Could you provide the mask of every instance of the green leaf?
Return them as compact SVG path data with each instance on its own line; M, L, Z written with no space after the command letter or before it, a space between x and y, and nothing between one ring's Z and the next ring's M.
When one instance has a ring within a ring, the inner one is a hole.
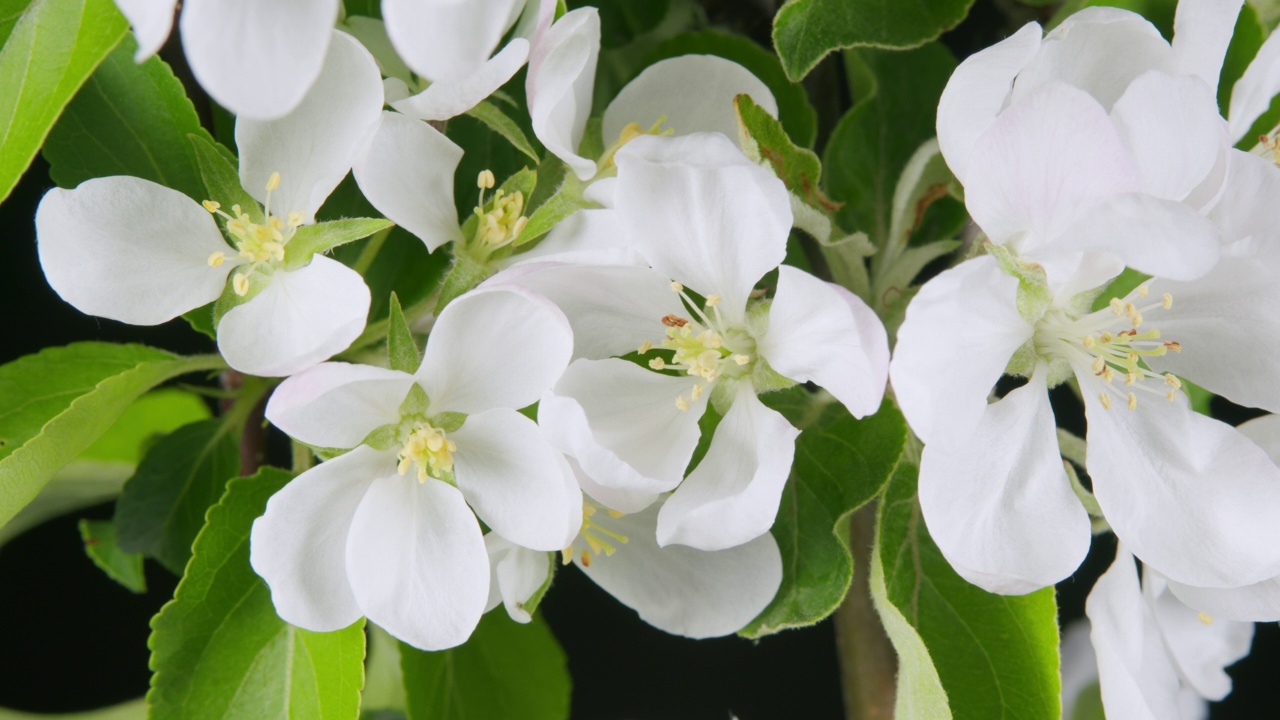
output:
M421 363L421 354L408 324L405 319L399 300L396 294L392 292L390 298L390 309L387 341L388 342L389 368L412 374L416 373Z
M914 48L937 38L941 33L954 27L966 17L973 0L931 0L927 2L902 2L898 0L789 0L774 17L773 40L788 76L796 82L806 76L822 58L835 49L862 47L887 48Z
M252 521L263 513L268 498L289 482L290 474L274 468L263 468L254 477L233 479L221 501L209 511L206 525L196 540L192 558L173 598L153 620L150 639L152 684L148 697L150 717L194 720L242 718L246 720L348 720L357 716L363 674L364 636L362 620L345 629L329 633L316 633L296 628L279 619L272 604L269 589L249 566L249 538Z
M843 406L827 396L815 396L801 387L762 396L765 403L783 413L802 432L796 442L795 460L772 531L783 557L783 583L771 604L740 633L751 639L789 628L815 624L837 609L850 585L854 569L849 544L849 514L879 494L899 461L906 439L906 422L889 399L876 414L856 421Z
M156 385L181 374L226 367L217 355L182 357L144 346L89 342L47 349L0 367L0 527L33 500L54 475L107 431L134 400Z
M144 699L140 698L135 700L103 708L88 711L58 714L31 713L4 708L0 708L0 720L144 720L147 716L147 708Z
M350 218L298 227L286 246L285 270L294 270L307 265L315 254L324 253L336 247L360 240L392 227L392 222L382 218Z
M117 543L115 524L109 521L94 521L83 519L79 523L79 529L88 557L111 578L134 593L146 593L146 582L143 567L143 558L140 554L124 552Z
M45 143L44 154L51 164L50 175L61 187L70 188L92 178L125 175L146 179L179 191L198 201L206 198L204 186L188 134L198 134L212 143L212 139L204 130L182 84L165 62L155 55L142 64L134 63L135 41L127 36L95 71L62 114Z
M522 153L536 164L540 161L539 155L518 124L495 105L487 101L482 101L465 114L483 123L496 133L507 140L514 148Z
M4 45L19 19L30 5L33 0L0 0L0 48Z
M0 52L0 202L7 197L34 157L63 109L98 65L126 34L128 25L111 0L34 0L13 28Z
M249 214L254 222L260 223L264 221L262 210L256 201L241 185L237 166L234 158L227 149L218 144L205 134L193 133L186 136L194 151L205 192L205 198L218 202L230 213L236 204L245 212Z
M1019 597L995 595L971 585L954 572L928 534L916 498L916 466L901 464L886 490L879 513L876 553L883 569L885 597L917 633L927 648L956 719L1004 717L1058 719L1060 712L1059 635L1055 597L1052 587Z
M466 644L450 650L429 653L401 643L401 664L405 685L408 720L470 720L480 718L519 718L523 720L563 720L569 716L570 680L563 651L539 616L526 626L515 622L499 607L485 616Z
M220 419L210 419L188 425L159 440L144 457L136 472L126 483L116 506L114 517L119 543L124 550L153 557L172 572L180 575L190 557L192 544L203 526L206 510L218 501L228 480L238 475L240 466L237 427Z
M829 200L819 187L822 169L818 155L794 144L779 121L770 115L746 94L736 96L734 103L741 127L748 139L748 155L759 162L767 162L790 192L822 216L825 229L804 228L821 243L831 242L835 228L829 216L839 209L839 205Z
M682 34L663 43L647 58L647 65L668 58L691 54L715 55L738 63L751 72L769 88L778 104L779 119L791 139L800 146L811 147L816 137L817 129L817 115L803 87L789 79L777 57L770 51L745 37L711 30Z

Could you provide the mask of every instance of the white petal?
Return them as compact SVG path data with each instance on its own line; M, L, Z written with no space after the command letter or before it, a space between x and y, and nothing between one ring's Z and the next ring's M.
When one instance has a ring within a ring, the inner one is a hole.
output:
M138 47L135 56L135 62L141 63L159 50L168 38L173 23L177 0L116 0L116 4L124 16L128 19L138 43Z
M1054 416L1043 377L1039 375L988 407L972 432L961 442L935 442L925 446L920 469L919 499L929 531L952 566L966 579L994 593L1023 594L1054 584L1072 574L1087 555L1091 538L1089 516L1072 490L1059 455Z
M1267 415L1250 420L1237 426L1237 430L1256 444L1265 451L1273 462L1280 466L1280 415Z
M186 0L183 5L180 23L184 50L196 78L215 100L236 115L261 119L279 118L296 107L320 74L338 11L339 0Z
M1027 254L1060 237L1088 203L1115 193L1139 190L1139 179L1121 139L1103 108L1083 91L1057 82L1046 85L1005 111L975 143L966 178L966 204L972 216L994 242L1004 243L1016 240L1018 250ZM1030 238L1018 239L1020 233L1030 233Z
M596 8L581 8L568 13L555 23L541 40L530 62L530 71L526 82L528 105L534 133L550 152L560 158L584 181L596 174L596 163L577 154L591 110L593 89L600 46L600 20Z
M450 411L471 414L494 408L521 408L537 402L542 393L553 385L567 366L572 352L572 331L562 312L544 297L515 285L496 285L474 290L449 304L433 326L417 376L432 404L432 412Z
M956 433L975 426L986 409L988 393L1004 372L1013 353L1033 335L1033 329L1016 310L1017 280L1000 272L993 257L979 257L948 270L926 283L908 307L890 366L890 377L898 403L914 431L927 444L947 433Z
M1061 692L1063 703L1062 719L1074 720L1076 707L1080 700L1081 694L1100 683L1096 656L1089 637L1091 630L1089 622L1085 617L1069 622L1062 632L1060 657L1061 673Z
M297 373L346 349L363 332L371 295L360 275L344 265L325 256L316 255L308 266L296 271L274 273L265 288L249 301L232 309L222 318L218 328L218 347L230 366L245 373L262 376L285 376Z
M1169 581L1170 589L1183 603L1204 613L1215 622L1222 621L1274 622L1280 619L1280 577L1275 577L1254 584L1237 588L1203 588Z
M1233 144L1242 139L1256 120L1268 109L1274 96L1280 91L1280 34L1272 33L1263 44L1241 78L1236 83L1232 89L1229 106L1229 119L1230 137Z
M1168 590L1165 578L1152 568L1145 568L1144 573L1143 588L1169 652L1183 679L1202 696L1212 701L1221 701L1231 690L1231 680L1223 669L1248 655L1254 631L1253 624L1206 617L1199 611L1184 604Z
M484 537L491 567L490 592L486 612L496 607L499 603L503 604L510 617L517 622L526 623L531 622L531 615L524 607L524 603L545 584L555 560L545 552L526 549L508 541L496 533L491 532Z
M454 201L454 174L463 154L463 150L430 125L393 112L384 112L378 130L364 155L354 163L353 173L364 195L378 211L422 240L431 251L450 241L460 241L462 237Z
M526 245L516 254L494 263L498 268L533 262L547 263L551 262L578 265L626 265L647 267L647 262L632 249L626 238L626 230L615 210L602 208L579 210L555 225L549 233L530 248ZM623 293L610 293L610 297L614 298ZM602 184L598 182L589 187Z
M767 86L741 65L726 59L710 55L686 55L660 61L648 67L622 89L605 110L602 122L602 136L606 145L615 142L626 125L636 122L643 131L649 129L664 117L663 127L681 135L705 132L718 132L731 139L738 138L738 122L733 100L738 94L745 94L775 118L778 112L776 101Z
M254 520L250 543L250 564L268 584L277 613L288 622L310 630L324 632L347 627L364 614L357 602L348 579L346 552L349 530L362 499L375 478L395 471L395 455L362 446L346 454L305 471L268 500L264 516Z
M615 553L592 557L589 565L582 563L580 554L575 554L575 561L586 575L625 605L636 610L646 622L669 633L694 638L716 637L736 632L758 615L774 597L782 579L781 557L775 540L767 533L747 543L725 550L709 552L678 545L659 548L654 536L660 506L656 505L640 513L617 518L596 516L595 520L610 530L628 538L627 543L617 543Z
M279 187L269 195L273 215L284 217L291 212L301 212L306 222L313 222L315 213L364 151L379 124L384 97L381 76L374 59L354 38L339 31L334 31L321 73L300 103L286 115L267 122L240 118L236 124L236 141L240 151L240 179L244 188L261 203L267 200L266 186L273 173L280 173ZM183 20L191 13L188 7Z
M1121 137L1131 151L1141 179L1142 190L1161 198L1182 201L1205 180L1229 148L1225 124L1218 111L1217 101L1210 87L1197 77L1173 76L1153 71L1136 79L1110 111Z
M514 410L498 408L468 417L462 428L449 435L458 446L454 456L457 485L478 516L492 529L516 544L535 550L556 551L568 546L576 535L582 521L582 495L564 457L548 444L537 424Z
M1171 44L1181 71L1198 77L1207 84L1212 92L1216 93L1223 62L1234 31L1243 0L1180 0L1177 5L1174 26L1174 36Z
M792 223L789 194L782 182L770 171L750 163L727 138L714 134L696 134L677 137L642 136L631 141L615 156L618 169L617 208L630 232L630 242L655 268L705 296L713 294L723 297L721 308L730 324L741 323L747 300L759 278L782 263Z
M610 509L625 513L635 513L644 510L659 499L660 494L634 491L623 488L606 487L595 482L582 469L579 463L574 458L566 458L584 494L591 500Z
M328 361L288 378L274 390L266 407L266 418L291 437L313 446L329 448L355 448L373 429L400 421L400 407L415 380L406 373L377 367Z
M1275 198L1280 197L1280 168L1271 160L1245 152L1233 150L1229 154L1229 169L1226 188L1219 203L1214 208L1210 216L1222 229L1224 241L1230 242L1256 236L1266 236L1280 234L1280 203L1274 202Z
M462 79L476 72L492 55L502 37L514 24L525 4L525 0L469 0L463 3L456 0L383 0L382 11L388 33L399 54L416 73L433 82Z
M489 591L489 563L480 527L457 488L432 479L420 484L414 477L393 474L374 480L354 516L346 549L348 573L356 600L366 616L396 637L422 650L440 650L464 643L479 622Z
M1109 411L1103 408L1097 396L1104 384L1087 369L1077 373L1086 405L1089 449L1087 464L1096 497L1116 535L1147 564L1178 582L1206 587L1236 587L1280 575L1280 492L1280 470L1271 462L1266 453L1230 426L1190 410L1183 398L1171 402L1144 393L1132 412L1117 400Z
M462 78L435 81L421 93L392 103L393 107L406 115L428 121L443 121L464 113L491 95L515 75L527 60L529 49L528 41L517 37L473 73Z
M400 57L392 45L383 20L359 15L348 15L340 27L358 40L373 55L383 76L390 80L398 81L401 87L407 87L406 82L412 81L412 72Z
M1014 78L1035 55L1041 44L1041 27L1036 23L1028 23L1012 36L966 58L954 71L940 98L937 113L937 129L938 141L947 163L957 177L964 181L973 145L1004 108L1012 91Z
M784 265L779 268L778 288L769 310L769 330L758 342L758 352L775 371L793 380L816 383L831 393L857 418L877 412L883 397L889 362L889 352L885 330L873 311L860 299L839 286L824 282L800 270Z
M210 214L187 196L147 180L122 176L88 180L73 190L51 189L43 198L35 214L39 259L49 284L62 298L82 312L138 325L156 325L215 300L224 288L228 270L236 264L235 254L222 237ZM215 251L230 256L220 269L209 266L207 261Z
M664 505L658 517L657 542L663 546L678 544L709 551L731 548L765 534L773 524L795 452L795 438L800 434L781 414L763 405L745 382L717 428L704 458Z
M689 409L682 411L676 406L676 397L689 397L696 382L693 378L673 377L651 371L624 360L608 359L604 360L578 360L571 364L554 388L543 397L539 406L539 422L552 444L577 461L585 473L598 484L643 493L659 493L673 490L680 482L700 437L699 421L710 393L689 402Z

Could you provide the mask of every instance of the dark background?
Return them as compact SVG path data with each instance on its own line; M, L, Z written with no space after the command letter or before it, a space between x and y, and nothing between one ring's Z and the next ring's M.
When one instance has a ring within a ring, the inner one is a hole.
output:
M829 620L809 629L789 631L753 643L736 637L699 642L669 636L648 626L573 568L561 572L541 608L565 650L574 684L574 718L743 718L841 718L842 712L833 627ZM149 681L147 639L150 619L171 596L178 579L154 563L147 563L148 593L135 596L109 579L85 557L75 522L81 517L110 518L111 506L106 505L50 522L17 538L0 551L0 705L31 711L82 711L144 695ZM33 221L35 207L50 183L44 161L38 158L11 197L0 206L0 308L4 309L0 338L0 364L42 348L81 340L138 341L184 353L211 351L211 343L179 321L157 328L134 327L82 315L59 299L45 283L36 257ZM1280 655L1280 634L1274 624L1259 625L1252 655L1231 669L1236 690L1211 712L1214 719L1276 717L1275 668ZM1086 593L1114 556L1114 541L1100 537L1081 571L1058 587L1063 623L1083 616ZM979 1L964 24L944 38L960 58L1005 34L1009 19L993 5ZM708 19L768 42L769 4L706 0ZM1239 409L1223 406L1220 414L1235 423L1247 417ZM163 54L182 74L180 50L170 46ZM827 89L834 85L821 79L827 65L810 82ZM848 105L823 96L816 105ZM823 117L824 137L831 118Z

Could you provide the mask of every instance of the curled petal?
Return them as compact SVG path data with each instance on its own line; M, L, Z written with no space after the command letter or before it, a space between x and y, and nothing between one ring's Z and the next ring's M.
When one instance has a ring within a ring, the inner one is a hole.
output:
M399 406L404 400L414 381L412 376L405 373L377 367L328 361L288 378L274 390L266 407L266 417L284 432L297 440L317 447L334 448L355 448L373 429L400 421Z
M485 613L503 603L510 617L517 622L526 623L531 622L531 615L524 605L548 580L554 560L547 552L530 550L510 542L493 531L485 536L485 543L489 558L491 569L489 598Z
M1212 92L1216 93L1222 67L1244 0L1180 0L1177 6L1174 24L1174 34L1171 45L1181 71L1195 76L1207 84Z
M527 60L529 49L528 40L516 38L474 72L464 78L434 81L424 92L391 103L395 109L411 117L429 121L443 121L464 113L491 95L515 75Z
M1242 139L1256 120L1268 109L1272 100L1280 89L1280 35L1272 33L1263 44L1242 76L1232 89L1229 106L1229 123L1230 137L1233 144Z
M116 4L128 20L132 28L138 44L135 61L140 63L156 53L163 45L170 34L178 0L116 0Z
M563 160L584 181L596 174L596 163L577 154L590 113L597 60L600 48L600 20L596 8L581 8L568 13L555 23L541 40L530 63L530 70L526 84L529 110L534 132L551 153Z
M465 3L454 0L383 0L382 13L391 40L399 54L416 73L433 82L463 79L476 72L490 58L504 34L512 27L525 5L525 0L471 0Z

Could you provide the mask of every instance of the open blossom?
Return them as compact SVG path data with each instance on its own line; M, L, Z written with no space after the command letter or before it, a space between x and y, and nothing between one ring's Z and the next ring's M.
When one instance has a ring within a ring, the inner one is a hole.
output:
M272 394L266 417L297 440L319 447L355 449L302 474L269 500L265 515L254 522L250 562L270 587L279 616L296 625L318 631L342 629L363 615L417 648L440 649L464 642L478 623L489 594L489 562L477 516L492 529L530 549L560 550L577 534L582 516L582 497L566 459L546 442L536 424L516 410L531 404L563 372L572 348L570 329L562 314L546 300L520 288L494 287L472 292L454 301L441 313L430 335L420 368L414 375L375 367L328 362L287 380Z
M314 221L316 211L348 172L373 131L383 102L378 73L372 58L354 39L336 30L323 71L296 109L276 121L239 120L236 126L241 185L265 207L222 206L218 197L198 203L183 194L146 180L122 176L89 180L72 190L52 189L41 202L36 218L39 257L48 281L59 295L82 312L140 325L159 324L224 296L231 308L221 316L217 329L219 349L231 367L254 375L290 375L342 351L363 331L370 295L358 272L290 241ZM224 219L229 246L214 216Z
M671 138L646 136L632 140L618 152L617 212L628 242L652 267L537 264L509 270L507 278L541 291L562 307L575 329L575 361L540 404L539 420L557 445L579 463L590 483L589 492L613 507L633 512L674 490L657 515L657 540L662 547L675 543L713 551L744 543L766 532L772 524L792 461L797 430L756 395L809 380L823 386L858 417L877 410L883 393L887 356L886 332L866 305L847 291L782 263L791 219L786 189L770 172L750 162L727 137L702 133ZM704 458L686 479L684 475L700 436L699 420L710 401L724 414ZM754 288L764 275L777 270L777 288L771 300L761 299ZM638 350L644 365L618 358Z

